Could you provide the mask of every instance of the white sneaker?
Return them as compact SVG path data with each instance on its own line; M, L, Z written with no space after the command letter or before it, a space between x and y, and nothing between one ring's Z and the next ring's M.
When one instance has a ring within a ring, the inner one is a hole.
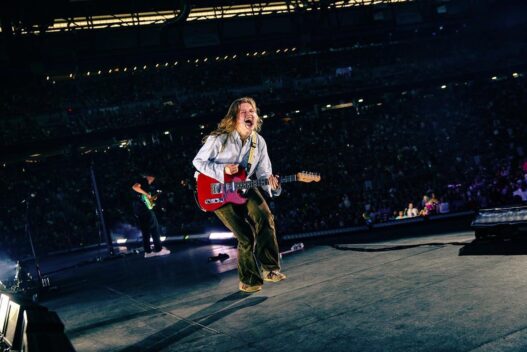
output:
M144 254L144 258L148 258L153 257L157 254L154 252L145 252Z
M273 282L278 282L283 280L286 279L286 275L280 272L279 270L267 271L264 270L263 273L263 277L264 281Z
M156 256L162 256L167 255L171 253L171 251L164 247L163 246L161 250L157 252L153 252L153 255Z

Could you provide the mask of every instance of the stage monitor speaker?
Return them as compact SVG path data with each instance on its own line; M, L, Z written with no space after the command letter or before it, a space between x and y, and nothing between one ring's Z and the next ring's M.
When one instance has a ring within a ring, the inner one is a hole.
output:
M22 325L21 312L22 314L21 306L17 303L13 301L10 301L8 307L8 314L7 323L5 329L4 341L13 349L17 349L14 344L16 340L21 338L21 323Z
M20 304L10 300L8 305L8 309L7 320L5 330L4 340L11 348L11 350L20 350L22 344L23 332L23 318L25 312L34 311L38 311L47 312L47 308L35 304L31 302L24 302Z
M9 303L10 299L8 295L2 294L0 297L0 337L3 337L5 334L5 329L8 316L8 311Z

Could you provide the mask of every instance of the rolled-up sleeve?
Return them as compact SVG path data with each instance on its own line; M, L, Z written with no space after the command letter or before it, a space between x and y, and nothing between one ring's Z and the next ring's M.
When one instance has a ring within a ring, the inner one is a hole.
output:
M272 165L268 154L266 142L263 138L259 138L259 144L258 148L260 157L259 156L259 161L256 167L255 172L257 179L266 178L266 179L273 174L272 171ZM272 190L270 186L269 185L261 187L271 196L279 196L281 193L281 186L276 190Z
M200 172L208 176L213 178L222 183L224 182L224 165L216 163L214 161L220 152L223 142L221 136L209 136L206 141L197 154L193 160L193 164L196 169Z

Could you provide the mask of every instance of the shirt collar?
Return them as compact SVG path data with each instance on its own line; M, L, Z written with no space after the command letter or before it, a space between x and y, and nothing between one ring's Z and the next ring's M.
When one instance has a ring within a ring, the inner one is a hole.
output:
M236 130L232 131L231 134L232 136L236 142L242 144L242 140L240 135L238 131ZM255 132L257 131L253 131L247 140L248 141L250 142L252 140L253 134L257 133Z

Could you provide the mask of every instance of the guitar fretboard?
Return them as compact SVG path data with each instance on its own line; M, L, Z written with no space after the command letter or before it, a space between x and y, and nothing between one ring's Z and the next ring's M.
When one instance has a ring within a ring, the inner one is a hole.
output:
M258 187L262 186L269 185L269 180L264 178L260 179L240 182L236 182L228 184L229 185L235 184L234 185L234 190L240 190ZM297 179L296 175L290 175L288 176L279 177L280 183L287 183L297 181Z

